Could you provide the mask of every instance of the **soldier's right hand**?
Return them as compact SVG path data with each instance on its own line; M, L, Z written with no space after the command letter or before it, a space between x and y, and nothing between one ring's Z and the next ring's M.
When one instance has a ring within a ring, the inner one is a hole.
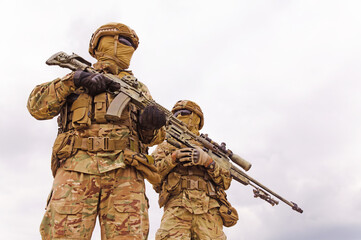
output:
M98 94L107 91L105 90L115 91L120 89L120 84L109 79L102 74L96 73L90 73L85 71L79 70L77 70L74 75L74 76L73 80L76 87L81 87L81 86L85 87L88 91L89 95L94 96Z
M199 153L196 149L192 148L183 148L177 150L172 153L172 158L173 162L182 162L183 164L183 161L192 162L198 162L199 157Z
M195 147L197 148L185 148L177 150L172 154L172 158L173 162L180 162L183 166L187 167L195 165L199 165L203 166L207 168L214 168L215 163L213 159L199 147Z

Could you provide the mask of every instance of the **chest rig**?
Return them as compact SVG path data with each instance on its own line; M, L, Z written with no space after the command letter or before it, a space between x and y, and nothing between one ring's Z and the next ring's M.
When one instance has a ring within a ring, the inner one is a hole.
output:
M147 148L141 143L138 131L138 117L140 109L130 102L125 106L120 118L116 121L110 121L105 118L108 109L111 102L115 97L114 93L105 92L92 97L86 93L74 94L69 95L59 115L58 120L59 133L70 132L74 132L83 133L97 124L112 124L117 126L126 127L129 131L129 135L126 139L119 140L106 137L96 136L86 135L86 137L80 137L81 134L76 134L75 139L74 148L76 148L92 152L122 150L127 148L136 152L147 153Z
M192 189L204 191L211 197L216 197L216 192L215 185L207 172L203 167L199 166L195 166L185 167L181 165L177 165L174 169L173 171L178 174L180 175L180 188L183 189Z
M162 188L163 190L167 190L173 195L177 194L184 189L199 190L204 191L211 197L216 197L216 193L215 184L205 168L201 166L191 166L185 167L179 163L177 166L173 168L171 172L165 178ZM171 154L178 149L170 144L168 144L164 152L168 155L172 155ZM185 145L181 145L180 149L186 147ZM177 189L176 191L172 191L169 189ZM192 143L197 144L195 141Z

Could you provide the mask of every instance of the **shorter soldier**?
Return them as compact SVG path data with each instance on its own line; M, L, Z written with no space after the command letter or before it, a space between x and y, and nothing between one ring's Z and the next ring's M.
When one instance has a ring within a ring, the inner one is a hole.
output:
M194 148L188 148L185 146L180 150L166 142L162 142L155 150L152 154L154 158L159 173L162 179L160 186L153 186L159 194L159 203L160 207L164 207L164 214L162 218L161 225L156 234L156 240L167 239L226 239L223 229L223 225L227 226L233 226L238 221L238 216L236 211L226 199L226 195L224 190L229 188L231 181L231 176L229 171L216 162L205 152L200 147ZM196 103L186 100L181 100L176 103L172 110L173 115L186 124L189 130L199 136L199 131L202 127L204 122L203 113L201 109ZM194 144L199 145L195 141Z

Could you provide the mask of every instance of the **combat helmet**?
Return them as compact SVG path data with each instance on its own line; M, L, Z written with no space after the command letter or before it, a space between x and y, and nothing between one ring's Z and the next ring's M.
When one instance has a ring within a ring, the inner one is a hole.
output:
M137 35L134 30L127 26L123 24L119 23L111 22L100 27L93 33L89 44L89 52L91 56L95 57L95 49L97 48L99 41L102 36L119 36L119 35L126 38L131 41L134 47L136 50L139 44L139 39Z
M195 102L188 100L179 100L174 106L172 110L173 115L178 110L186 109L191 111L195 113L200 117L199 130L201 130L204 124L204 116L202 111L200 107Z

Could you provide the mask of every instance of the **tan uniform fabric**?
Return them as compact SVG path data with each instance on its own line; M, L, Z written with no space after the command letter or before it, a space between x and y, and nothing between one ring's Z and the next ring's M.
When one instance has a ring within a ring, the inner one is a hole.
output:
M124 159L131 156L130 152L136 154L140 152L145 153L147 147L162 142L165 134L164 129L152 132L146 132L137 130L136 113L140 110L131 104L127 105L121 117L121 122L107 122L104 117L107 108L115 96L109 93L102 93L94 97L89 96L80 88L76 90L73 81L73 74L69 74L62 78L36 86L30 95L27 106L31 115L40 120L50 119L60 114L58 119L61 129L53 147L52 166L54 177L55 175L53 190L41 227L42 239L90 239L96 218L99 214L101 225L102 239L146 239L148 232L148 226L147 203L144 188L143 174L135 167L126 165ZM112 63L100 62L94 66L106 72L116 73L120 77L131 74L131 71L122 71ZM151 98L148 90L144 84L140 83L140 89L146 96ZM156 176L148 173L145 177L150 176L155 182ZM127 149L127 156L123 153Z
M160 194L159 202L160 207L164 206L164 214L159 228L156 235L156 240L165 239L226 239L223 230L223 223L219 213L220 204L216 195L216 187L224 189L229 189L231 178L229 171L222 168L216 164L214 171L208 171L202 166L185 167L172 163L171 154L178 149L164 141L155 150L152 154L162 180L162 184L154 187Z
M148 202L145 196L145 189L143 177L132 166L103 173L99 175L82 173L74 171L67 171L62 168L58 169L57 173L54 180L52 196L41 225L40 231L43 239L91 239L91 237L97 215L98 215L101 229L101 235L102 239L136 240L141 239L146 239L149 230L148 213Z
M175 239L184 240L190 239L199 240L222 240L227 239L225 235L222 228L222 220L218 212L217 208L208 209L210 210L204 214L192 214L186 209L182 207L173 207L165 209L162 219L162 223L161 228L157 231L156 236L157 240Z

